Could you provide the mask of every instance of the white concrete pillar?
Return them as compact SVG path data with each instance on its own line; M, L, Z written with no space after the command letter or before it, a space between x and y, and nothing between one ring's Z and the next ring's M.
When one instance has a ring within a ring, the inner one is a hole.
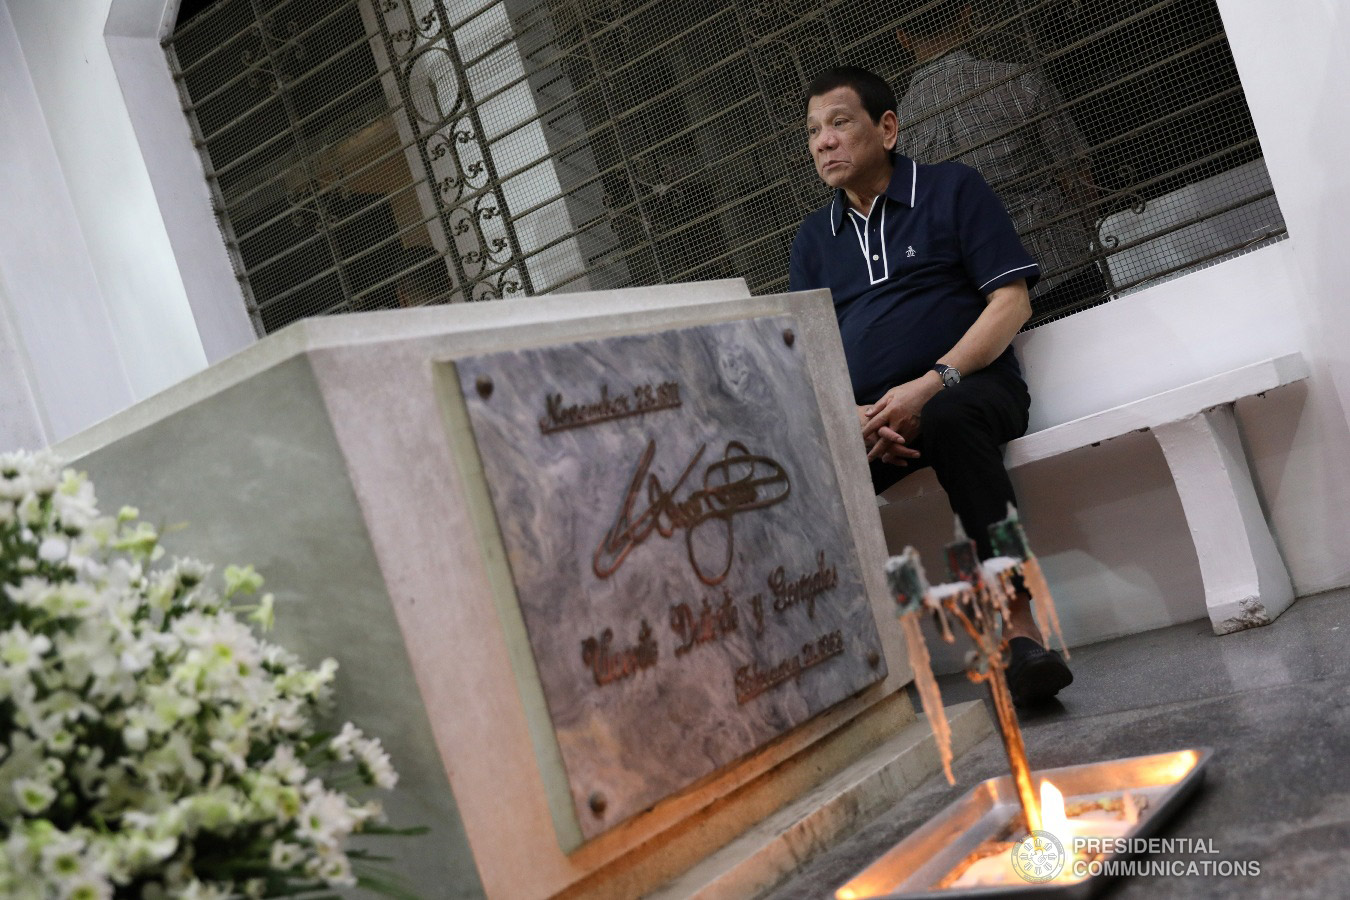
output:
M1262 512L1241 443L1232 404L1226 404L1173 423L1153 429L1174 478L1198 556L1210 620L1216 634L1225 634L1270 623L1294 601L1292 583Z

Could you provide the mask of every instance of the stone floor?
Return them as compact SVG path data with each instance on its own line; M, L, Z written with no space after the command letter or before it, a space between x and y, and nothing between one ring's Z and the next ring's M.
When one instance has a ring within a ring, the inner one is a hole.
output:
M1342 590L1300 599L1272 625L1223 637L1214 636L1205 620L1079 648L1071 655L1076 681L1052 707L1023 715L1024 735L1033 769L1195 747L1214 748L1202 790L1159 832L1159 836L1209 840L1215 855L1157 859L1260 861L1260 876L1144 878L1115 881L1099 895L1107 898L1204 897L1319 898L1350 897L1350 591ZM1008 771L998 737L991 737L956 761L956 788L938 776L815 861L769 896L776 900L819 900L982 779ZM982 690L959 675L939 679L946 704L982 696Z

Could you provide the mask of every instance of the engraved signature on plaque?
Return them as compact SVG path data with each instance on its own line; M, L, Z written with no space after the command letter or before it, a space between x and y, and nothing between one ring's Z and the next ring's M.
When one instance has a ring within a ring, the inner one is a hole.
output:
M720 604L704 597L699 608L685 601L670 605L669 625L675 639L674 658L678 659L700 645L719 643L740 631L742 601L748 599L756 636L764 633L764 596L761 592L739 600L724 588ZM632 677L642 670L656 666L660 657L659 645L647 620L642 618L636 645L617 651L613 649L613 629L605 628L599 638L589 637L582 641L582 660L596 686L603 687ZM802 672L844 652L842 634L837 641L832 633L802 646L801 651L766 670L744 665L733 672L740 705L790 680L797 680ZM795 606L806 605L808 619L814 619L816 599L837 587L838 571L822 550L817 553L815 570L795 577L786 576L786 566L778 565L764 580L774 598L773 607L780 616Z
M674 650L676 657L682 656L698 645L717 641L739 630L739 610L730 594L726 594L722 603L715 609L708 599L704 598L701 609L697 614L688 603L679 603L671 608L671 626L679 642Z
M631 396L624 394L610 395L608 383L600 385L600 398L588 403L566 403L564 395L558 391L545 396L545 413L539 420L540 433L546 434L569 429L578 428L661 410L679 408L681 404L679 383L672 381L666 381L659 384L642 384L633 388Z
M743 705L763 693L786 682L798 679L804 671L843 653L845 644L842 631L836 630L803 645L800 653L794 654L764 669L757 664L741 666L736 670L734 678L737 704Z
M817 555L817 570L792 579L786 575L784 566L780 566L768 577L768 586L774 597L774 611L781 613L798 604L805 603L809 619L814 619L816 602L818 596L834 588L838 582L837 568L833 565L827 565L825 553L822 549Z
M707 444L700 445L673 485L666 489L650 470L657 446L653 437L640 456L632 479L621 501L614 523L603 537L593 556L593 570L598 578L608 578L618 570L633 549L642 544L654 531L666 539L683 530L690 564L700 581L709 586L720 584L729 573L734 556L734 517L741 513L771 507L786 500L792 489L785 467L770 457L751 453L742 442L728 441L722 458L709 463L703 471L702 486L680 499L676 496L705 454ZM725 528L724 552L717 566L707 567L695 551L694 537L699 528L709 524ZM638 509L644 484L646 488L646 507Z
M617 651L611 649L614 636L611 628L604 629L599 638L589 637L582 642L582 660L591 672L596 685L601 686L632 677L639 671L654 666L658 661L659 647L653 637L651 627L644 618L639 631L637 644Z

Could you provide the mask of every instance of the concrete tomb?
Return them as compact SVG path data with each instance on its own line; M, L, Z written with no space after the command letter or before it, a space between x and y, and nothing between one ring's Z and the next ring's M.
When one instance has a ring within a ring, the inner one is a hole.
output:
M770 886L822 845L924 780L938 765L930 735L900 689L910 677L883 572L885 550L827 293L749 297L742 282L715 283L357 315L299 323L56 448L92 477L105 509L132 502L149 518L187 526L166 536L169 550L218 563L253 562L278 596L278 640L311 660L338 658L340 714L383 738L403 778L388 807L394 824L429 824L428 836L379 842L424 896L749 896ZM949 711L957 752L989 733L988 719L976 703Z

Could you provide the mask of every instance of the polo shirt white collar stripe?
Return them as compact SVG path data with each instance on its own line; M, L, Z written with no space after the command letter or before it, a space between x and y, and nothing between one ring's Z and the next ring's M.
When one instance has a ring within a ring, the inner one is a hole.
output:
M910 207L914 208L916 202L917 190L917 162L912 160L911 161L913 169L911 193L910 203Z
M1037 264L1033 264L1008 270L990 279L979 287L982 292L986 286L995 282L1007 275L1020 271L1037 268Z
M878 280L883 281L889 278L889 267L887 245L885 237L886 231L886 205L883 199L879 231L881 246L882 265L883 267L881 278ZM879 283L875 281L872 283Z
M884 194L874 198L867 217L850 207L847 211L848 217L854 228L868 273L870 286L885 282L889 277L889 266L885 235L885 225L886 207ZM882 205L879 227L881 273L877 274L873 264L873 254L870 245L870 216L879 201Z
M860 248L863 254L865 261L868 259L868 252L867 239L864 228L860 228L858 223L859 215L850 210L848 216L849 220L853 227L859 243Z

